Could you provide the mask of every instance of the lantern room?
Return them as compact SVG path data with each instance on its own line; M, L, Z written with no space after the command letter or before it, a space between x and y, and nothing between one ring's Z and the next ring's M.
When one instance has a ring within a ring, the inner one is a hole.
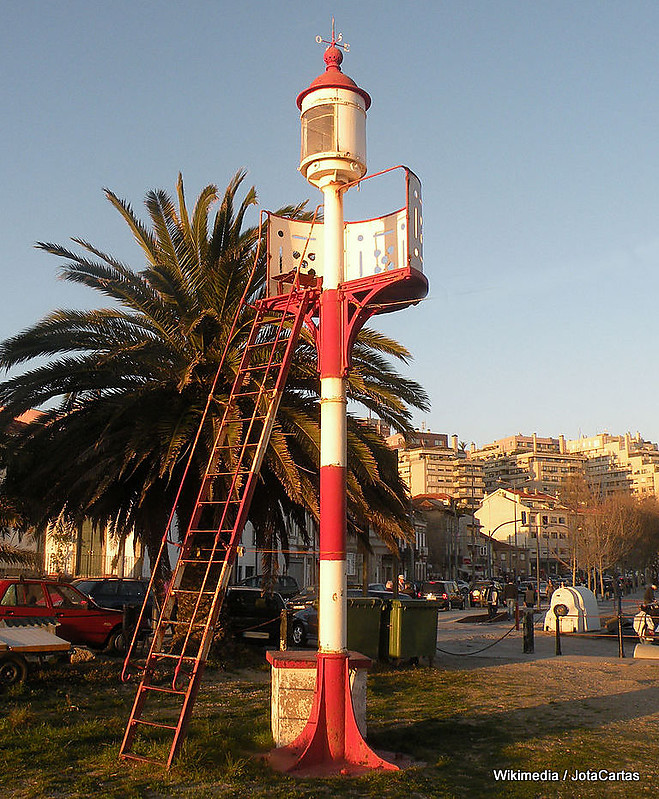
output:
M319 187L329 183L349 183L363 177L366 172L366 112L371 103L370 96L341 71L342 53L333 40L323 55L327 70L297 97L297 105L301 112L301 142L300 171L309 182Z

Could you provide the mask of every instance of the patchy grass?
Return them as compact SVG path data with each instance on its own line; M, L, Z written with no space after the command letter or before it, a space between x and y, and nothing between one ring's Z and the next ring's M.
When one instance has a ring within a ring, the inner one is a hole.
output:
M497 664L482 660L477 667L399 668L380 668L370 675L368 708L369 742L377 749L400 752L415 758L416 766L398 773L374 773L360 778L298 779L271 772L257 757L272 747L269 725L269 672L262 655L250 649L251 669L238 671L208 668L183 753L171 772L118 760L118 751L136 688L119 682L120 662L104 659L32 672L28 683L1 696L0 739L0 796L30 799L49 797L111 798L208 797L272 798L363 797L402 799L469 797L496 799L530 799L534 797L634 797L654 795L659 787L659 745L655 732L659 718L658 665L552 661L523 664ZM566 780L529 782L494 780L494 768L534 772L547 770L568 775ZM639 782L571 781L574 771L639 771Z

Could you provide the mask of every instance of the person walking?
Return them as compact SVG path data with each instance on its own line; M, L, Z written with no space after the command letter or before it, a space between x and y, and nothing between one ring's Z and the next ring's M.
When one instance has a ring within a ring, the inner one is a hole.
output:
M555 589L555 587L550 578L548 581L546 592L547 598L548 603L551 603L551 597Z
M657 589L657 585L653 583L646 587L643 600L644 605L651 604L655 602L655 592Z
M506 604L508 619L513 619L518 596L518 592L517 587L510 577L504 587L503 598Z
M526 590L525 595L525 607L530 608L534 608L537 601L537 597L536 590L533 584L529 583Z
M499 595L498 591L494 583L493 583L488 586L486 597L488 605L488 620L491 621L496 617L498 605Z

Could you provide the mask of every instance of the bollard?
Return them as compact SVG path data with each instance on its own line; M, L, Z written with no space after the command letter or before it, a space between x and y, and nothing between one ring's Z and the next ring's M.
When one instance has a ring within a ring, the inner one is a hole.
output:
M523 623L523 653L534 653L534 613L532 608L525 611Z
M561 629L560 631L561 619L558 615L556 619L555 644L555 656L562 656L561 643Z
M618 594L618 634L619 652L619 656L621 659L625 658L624 644L623 629L623 624L622 607L621 605L622 599L619 591Z
M515 600L515 627L516 631L519 631L520 627L520 621L519 602Z
M561 618L569 614L569 608L564 604L557 604L553 609L555 616L555 629L556 635L555 654L558 656L562 655L561 642Z
M287 609L282 609L280 616L280 651L286 651L288 647L288 613Z

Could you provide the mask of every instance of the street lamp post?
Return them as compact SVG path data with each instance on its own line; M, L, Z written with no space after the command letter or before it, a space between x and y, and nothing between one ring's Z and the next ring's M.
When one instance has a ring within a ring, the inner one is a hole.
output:
M517 505L515 502L514 507L514 562L513 574L515 579L517 579L519 567L518 547L517 530Z
M490 539L490 545L489 549L492 550L493 546L494 534L500 529L507 525L514 524L515 526L515 561L517 565L517 520L516 515L513 520L507 520L501 523L495 527L492 531L488 532L488 536ZM529 526L529 533L530 531L530 524Z
M536 525L536 590L538 606L540 609L541 605L540 584L540 530L539 525ZM530 528L530 522L529 524L529 530Z

